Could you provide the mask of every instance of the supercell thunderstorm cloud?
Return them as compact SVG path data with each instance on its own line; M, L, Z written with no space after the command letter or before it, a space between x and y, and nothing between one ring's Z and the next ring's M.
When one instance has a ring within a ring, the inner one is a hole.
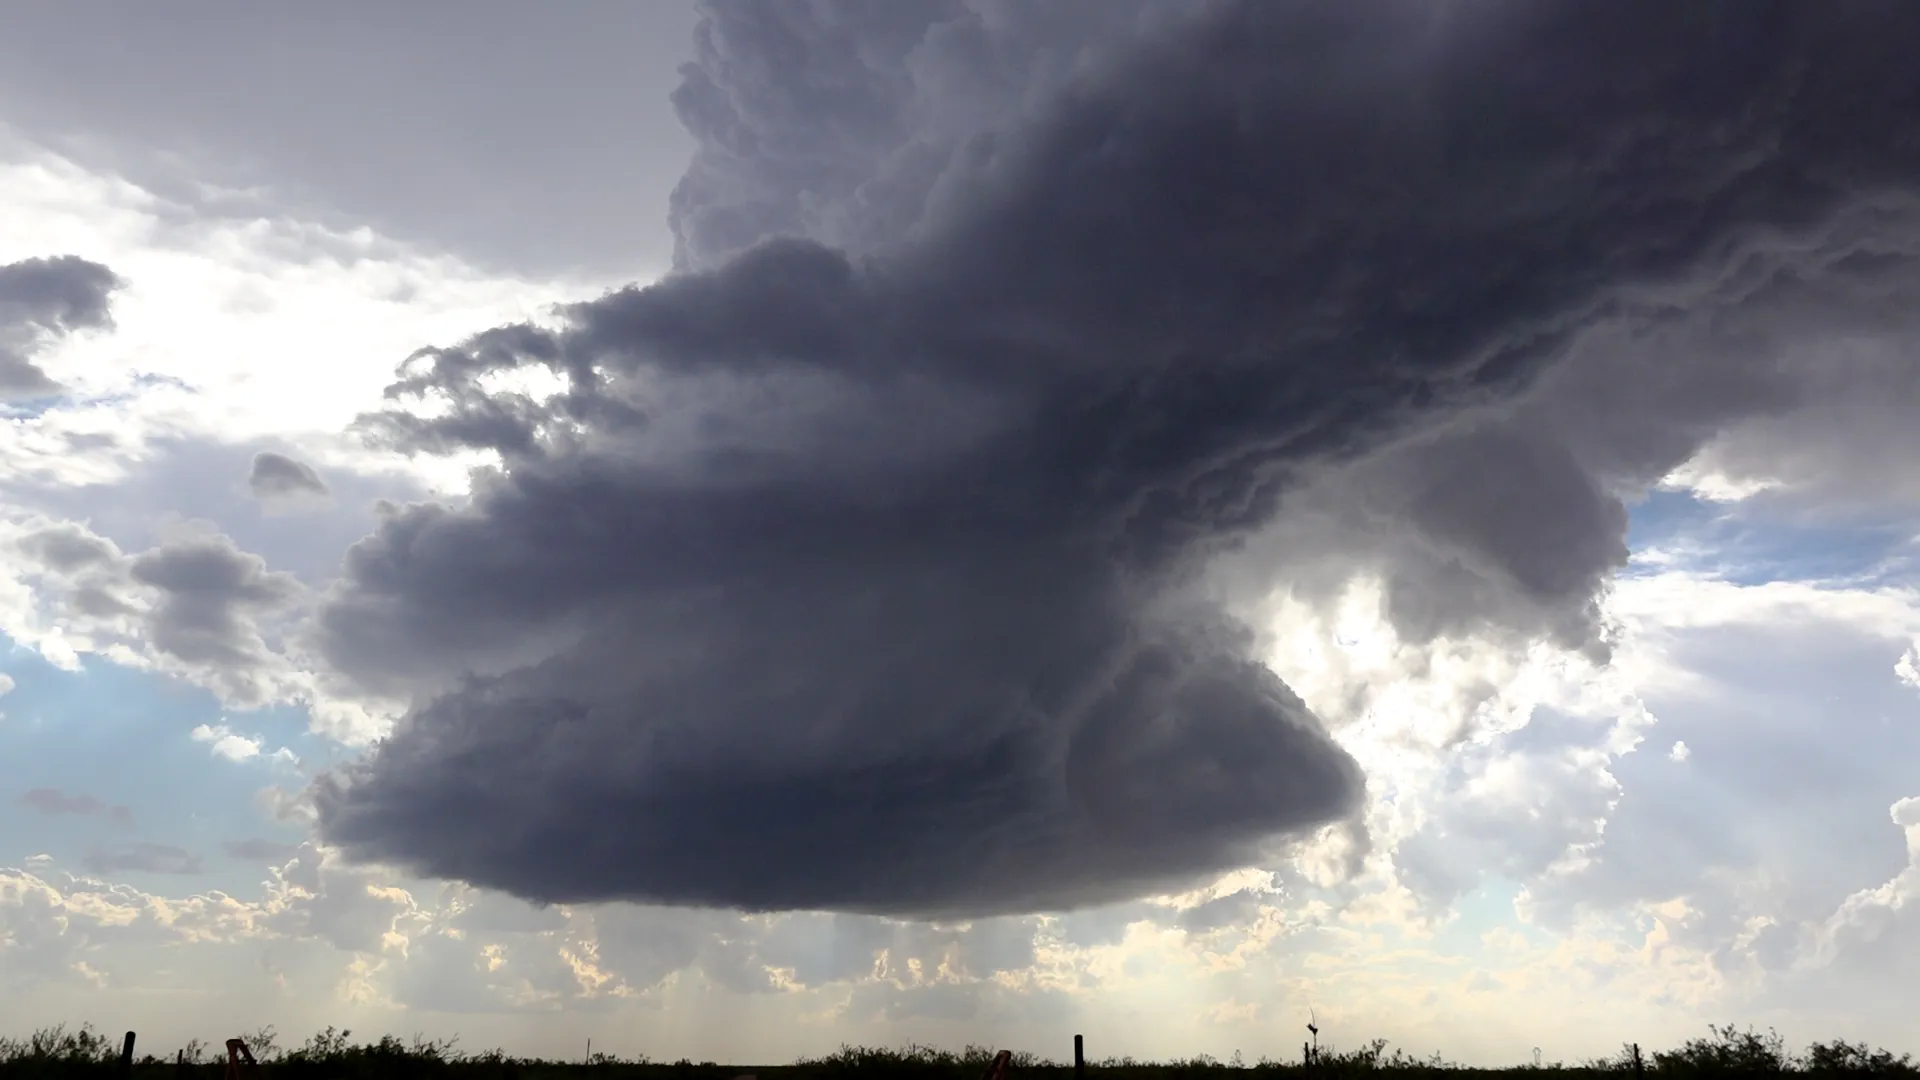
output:
M323 836L348 854L557 903L599 900L937 916L1060 909L1142 895L1245 864L1359 809L1366 782L1357 764L1271 669L1232 594L1376 570L1394 626L1416 640L1464 626L1606 655L1601 592L1626 557L1624 503L1734 424L1810 405L1914 393L1911 353L1920 143L1894 119L1920 115L1920 7L1897 2L1520 2L712 2L674 102L699 148L671 203L679 266L670 276L411 357L367 433L405 453L493 452L466 506L398 506L355 548L310 641L340 684L415 704L370 756L324 777L316 791Z

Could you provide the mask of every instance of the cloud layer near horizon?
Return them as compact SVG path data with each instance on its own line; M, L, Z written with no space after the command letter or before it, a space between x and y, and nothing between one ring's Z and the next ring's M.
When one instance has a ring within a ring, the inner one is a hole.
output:
M404 506L352 551L312 638L334 677L363 692L421 702L377 751L319 786L322 834L350 854L550 901L609 900L932 915L1041 910L1133 896L1263 858L1274 841L1356 813L1363 782L1353 761L1264 663L1238 606L1260 590L1378 572L1393 624L1414 641L1465 628L1606 654L1597 596L1626 557L1623 497L1658 480L1730 425L1814 404L1909 395L1917 147L1888 137L1884 120L1920 106L1907 46L1920 42L1920 13L1890 4L1756 5L1737 23L1668 4L1456 5L1443 16L1338 5L1198 4L814 6L715 5L677 104L702 146L674 201L681 273L412 358L371 431L410 452L494 451L503 461L464 508Z

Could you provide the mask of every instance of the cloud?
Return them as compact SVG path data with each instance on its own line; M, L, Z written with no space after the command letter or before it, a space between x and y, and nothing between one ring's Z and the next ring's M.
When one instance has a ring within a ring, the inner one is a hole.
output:
M0 606L0 631L42 653L54 665L77 669L80 653L97 653L117 662L157 669L205 686L234 708L247 708L297 697L305 683L296 666L270 639L277 624L291 617L305 590L290 575L268 569L260 556L238 550L227 536L201 526L184 526L167 533L159 544L133 555L80 523L49 520L38 515L0 522L0 543L9 553L8 570L15 583Z
M633 211L661 204L686 159L688 140L664 105L695 17L690 4L675 3L622 12L591 6L536 12L515 4L466 6L458 23L386 7L347 23L299 12L279 29L206 17L162 18L152 11L23 13L0 57L7 73L8 135L60 140L77 154L183 203L181 217L223 219L252 230L265 230L289 211L419 240L483 263L571 267L587 261L646 266L664 263L670 236L659 217ZM546 182L557 159L577 180L567 199L550 199ZM110 44L114 33L146 44L131 58ZM344 64L367 67L349 86L338 83ZM497 136L503 128L522 132L508 144ZM253 88L244 98L228 92L234 85ZM599 137L617 123L623 138Z
M460 457L409 460L370 450L342 429L356 414L379 404L396 355L498 321L527 318L555 299L604 287L597 273L547 281L489 271L365 228L332 229L270 204L272 193L250 192L238 216L210 210L204 200L229 196L202 186L183 192L140 187L0 133L0 202L12 227L0 260L42 250L69 250L112 267L127 283L111 298L115 333L74 335L39 359L68 389L57 399L33 402L0 427L0 496L7 527L72 523L131 557L181 539L179 522L215 522L238 554L270 553L269 585L284 582L283 571L314 585L336 575L344 548L371 528L381 498L462 497L470 462ZM277 631L298 615L291 608L246 607L238 616L260 639L241 642L235 666L185 660L156 645L143 618L106 620L65 609L70 596L61 580L37 576L31 559L0 560L0 619L17 641L72 671L86 658L162 670L209 688L235 709L296 698L304 681L298 660L278 656ZM260 504L242 481L260 450L289 454L312 466L332 491L332 505L322 508L307 499ZM362 744L382 731L388 710L312 700L316 731Z
M597 274L546 280L493 272L365 227L330 228L272 202L273 192L241 192L241 208L207 206L233 194L199 183L143 187L0 133L0 200L15 223L4 246L14 252L66 249L113 268L126 282L112 297L113 334L74 334L38 359L67 386L60 398L34 402L0 432L0 488L9 500L89 521L96 512L124 517L127 502L146 510L162 492L172 499L152 511L161 514L214 493L238 495L235 516L255 520L250 493L231 473L235 457L242 477L258 449L292 454L314 466L341 498L358 498L368 481L415 480L443 492L464 491L467 461L379 459L340 431L357 413L377 405L397 354L496 321L528 318L556 299L596 291L608 282ZM129 538L96 521L94 526L124 542Z
M1624 580L1608 605L1624 626L1614 673L1635 685L1660 737L1613 756L1605 767L1620 788L1601 835L1521 884L1516 910L1531 927L1576 941L1609 924L1630 937L1645 933L1645 919L1661 919L1666 948L1695 955L1726 1002L1778 1000L1821 925L1851 892L1886 875L1885 808L1911 790L1911 776L1898 765L1920 750L1911 697L1887 673L1888 660L1913 636L1920 609L1910 588L1866 589L1779 582L1743 585L1676 572ZM1514 738L1563 741L1566 735L1536 719ZM1806 1010L1835 1008L1829 996L1786 1006ZM1683 768L1659 750L1681 745L1689 749ZM1439 793L1420 796L1420 803L1451 801Z
M1912 948L1920 910L1920 798L1908 797L1898 800L1888 809L1892 823L1904 833L1905 865L1887 881L1849 894L1814 931L1802 960L1803 973L1815 976L1814 987L1822 986L1817 976L1838 973L1852 980L1867 978L1884 979L1889 986L1906 985L1920 968L1920 951Z
M399 919L415 910L415 901L405 890L378 882L368 874L343 867L335 855L312 844L302 844L293 857L271 871L262 916L262 926L271 932L296 937L317 937L344 951L378 953Z
M213 755L231 762L238 763L263 757L264 743L260 737L239 734L223 723L198 725L189 733L194 741L208 744ZM299 758L291 749L284 746L264 754L264 760L279 765L299 765Z
M131 830L134 826L133 814L127 806L107 803L91 795L67 793L54 788L35 788L24 793L19 800L21 804L48 816L102 817L121 827Z
M672 97L674 111L695 140L693 158L670 199L676 263L683 268L712 267L773 235L804 235L858 253L893 245L939 216L946 180L967 155L1026 121L1072 76L1103 65L1153 34L1190 5L1138 0L1093 4L969 3L962 0L932 0L865 9L849 4L819 4L802 15L774 6L701 3L694 57Z
M193 875L201 873L203 868L199 857L177 847L149 842L138 842L126 846L89 853L83 863L90 872L102 875L118 874L131 872L176 875Z
M0 696L4 696L14 690L17 686L16 682L11 676L4 673L0 673Z
M122 282L108 267L73 255L28 259L0 265L0 400L51 396L60 392L62 387L33 362L36 355L74 332L111 327L110 298Z
M315 797L324 834L348 853L550 901L612 900L926 914L1042 910L1132 896L1241 864L1360 807L1359 771L1298 697L1262 664L1252 619L1276 586L1321 602L1371 573L1398 636L1417 645L1471 635L1608 655L1601 594L1626 559L1626 503L1739 419L1911 384L1897 358L1914 320L1915 148L1884 137L1884 118L1920 93L1897 42L1920 40L1920 15L1775 7L1733 29L1668 8L1486 4L1435 18L1395 9L1238 3L1128 7L1100 54L1034 79L1014 106L985 94L911 191L890 187L926 118L875 114L876 102L932 102L937 52L992 20L938 5L861 20L836 8L710 15L679 102L703 146L675 201L683 272L411 357L367 431L399 450L496 454L467 507L406 506L355 548L319 615L313 646L349 686L423 701L372 756L322 780ZM1555 825L1592 835L1615 786L1601 755L1561 763L1577 784ZM842 85L826 121L777 98ZM1599 59L1633 53L1634 79ZM1860 348L1820 347L1844 329Z
M1382 581L1384 613L1402 636L1419 642L1475 634L1518 648L1541 637L1604 659L1608 637L1600 605L1616 574L1627 568L1629 507L1681 474L1709 468L1717 434L1771 418L1792 418L1802 449L1869 456L1895 452L1884 425L1851 423L1856 407L1872 402L1909 420L1920 415L1920 376L1902 360L1920 340L1920 320L1902 297L1920 296L1920 201L1902 196L1856 200L1810 227L1756 242L1656 308L1605 319L1584 330L1530 389L1498 414L1471 416L1348 467L1321 470L1263 535L1216 569L1222 591L1258 595L1277 578L1295 596L1328 604L1357 575ZM1777 475L1807 506L1857 503L1856 475L1837 469L1828 475Z
M291 499L325 497L331 492L312 466L277 452L263 450L254 456L248 480L249 486L254 495L264 503Z
M0 868L0 956L0 984L14 982L32 992L43 993L61 981L83 980L97 986L140 987L150 985L155 971L152 956L143 945L215 946L262 933L265 905L245 903L218 891L172 897L59 871L43 858L29 861L27 870ZM125 862L175 868L194 861L171 848L156 846L156 851L96 860L104 866ZM222 981L218 951L197 954L187 968L214 983Z
M212 725L202 724L195 727L189 734L194 741L208 743L212 754L230 761L239 762L258 756L263 745L260 738L238 735L225 725Z
M176 847L148 843L95 852L83 860L91 878L58 871L45 858L31 863L28 871L0 868L0 952L19 945L30 956L41 950L68 967L76 960L112 961L114 952L145 944L227 943L253 937L319 941L343 951L377 954L395 942L396 926L417 908L407 891L361 872L339 866L338 860L308 844L292 849L270 870L263 897L247 902L217 891L173 898L102 879L127 872L186 876L201 873L201 859ZM15 954L10 952L0 971L15 971ZM265 853L259 841L244 845L256 854Z

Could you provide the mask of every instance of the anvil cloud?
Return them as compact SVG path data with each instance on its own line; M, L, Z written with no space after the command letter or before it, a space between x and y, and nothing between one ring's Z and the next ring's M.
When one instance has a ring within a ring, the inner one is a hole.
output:
M1141 894L1266 857L1277 843L1357 811L1364 782L1357 765L1257 655L1258 636L1214 588L1221 565L1266 581L1339 557L1381 563L1395 621L1418 634L1467 620L1604 654L1596 597L1625 555L1623 493L1654 480L1730 422L1814 396L1832 368L1767 357L1880 304L1911 261L1919 144L1888 129L1920 108L1920 10L1889 3L1708 5L1630 2L1356 5L1248 3L711 4L676 104L701 147L673 202L680 267L673 275L411 357L368 432L407 452L493 451L466 507L399 506L351 553L309 643L344 686L417 704L373 755L324 778L316 792L323 836L352 855L550 901L611 900L939 916L1058 909ZM1730 378L1710 405L1638 409Z

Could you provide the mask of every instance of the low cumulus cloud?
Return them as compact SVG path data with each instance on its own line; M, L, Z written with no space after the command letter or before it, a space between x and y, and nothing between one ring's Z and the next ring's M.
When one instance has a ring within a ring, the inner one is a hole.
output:
M399 506L349 556L310 641L343 686L419 703L371 756L325 777L314 794L323 835L349 854L551 902L607 900L930 915L1057 909L1136 895L1265 857L1279 841L1355 814L1364 779L1314 715L1263 663L1249 600L1277 588L1329 596L1362 570L1382 579L1384 611L1407 641L1469 631L1608 655L1599 597L1625 557L1626 502L1736 423L1828 402L1910 394L1920 145L1891 137L1892 120L1920 106L1920 10L1890 3L1761 4L1733 19L1655 2L1485 3L1430 8L1272 3L962 4L713 6L677 103L701 147L674 201L678 273L410 358L368 432L396 450L497 454L465 507Z
M261 738L238 733L223 723L218 725L200 724L188 733L193 741L206 744L213 756L232 762L239 763L258 757L262 752L264 743ZM286 753L284 749L279 753Z
M59 393L61 388L35 361L36 356L65 337L79 331L111 327L110 303L112 295L121 285L120 279L106 266L73 256L37 257L0 265L0 400L43 397Z

